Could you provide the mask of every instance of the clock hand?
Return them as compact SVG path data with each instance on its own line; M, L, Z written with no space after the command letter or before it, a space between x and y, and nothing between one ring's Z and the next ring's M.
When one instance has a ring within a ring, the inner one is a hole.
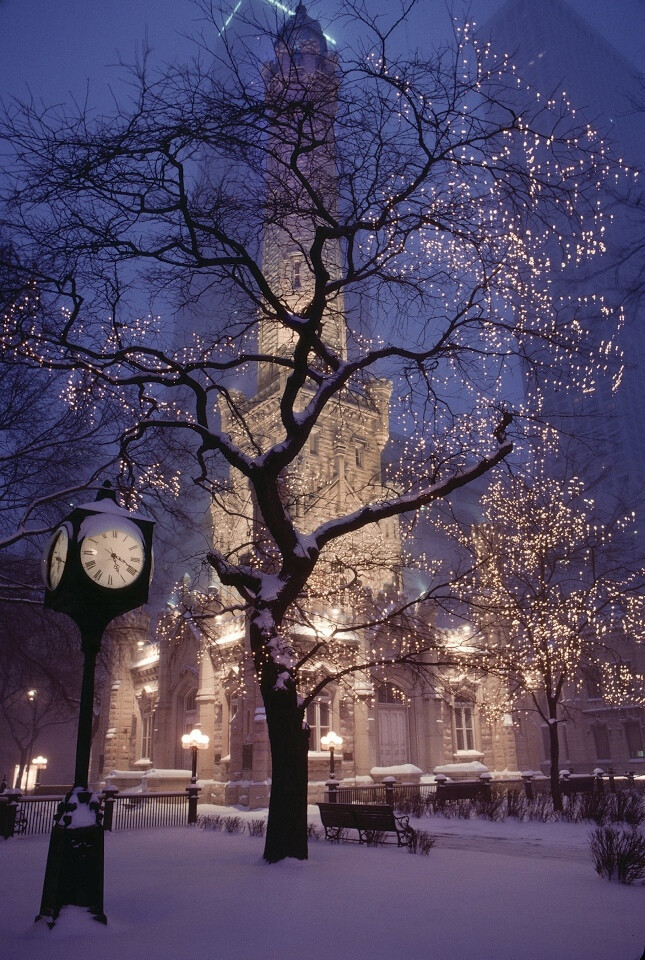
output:
M110 555L113 560L117 560L121 563L123 563L127 565L129 561L121 557L112 551Z

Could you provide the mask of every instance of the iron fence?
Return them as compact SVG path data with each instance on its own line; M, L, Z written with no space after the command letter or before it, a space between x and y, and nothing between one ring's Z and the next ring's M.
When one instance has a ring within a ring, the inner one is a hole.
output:
M0 807L0 821L4 822L6 830L2 830L2 835L30 835L48 833L53 825L53 817L62 798L55 796L45 796L23 797L16 795L15 802L10 799L5 800Z
M151 827L182 826L188 824L189 802L187 793L160 793L131 796L117 796L104 800L104 826L106 830L142 829Z
M392 795L395 807L403 803L410 804L425 801L427 797L433 796L436 792L436 784L432 783L424 784L383 784L356 786L349 787L339 786L335 792L338 803L357 803L380 804L390 803Z
M198 789L193 787L184 791L138 795L119 795L110 790L100 795L103 809L105 829L111 831L171 826L183 826L196 821ZM54 817L63 796L22 796L13 790L0 795L0 837L23 836L49 833L54 823ZM355 786L339 786L326 799L349 804L387 804L408 809L416 804L429 806L436 794L437 783L415 784L390 783ZM573 775L562 781L566 794L589 790L592 785L595 791L612 793L628 790L645 794L645 780L635 780L633 774L623 776L611 774L607 777L577 777ZM525 778L521 780L491 780L493 794L526 792L527 796L551 792L548 778Z
M182 826L188 824L190 799L187 791L133 796L128 795L118 796L110 792L100 795L103 812L105 829L113 831L120 830L170 826ZM12 792L0 797L0 837L37 835L49 833L54 824L54 817L60 804L64 798L60 796L25 796Z
M429 805L437 794L437 783L408 784L385 783L373 785L339 786L326 791L326 800L352 804L387 804L409 808L414 805ZM636 780L633 774L618 775L611 773L600 775L571 775L560 778L563 796L584 792L613 793L629 790L645 795L645 780ZM524 793L530 798L539 794L549 794L551 790L550 778L527 775L519 779L490 779L491 794ZM455 783L481 783L476 780L464 780Z

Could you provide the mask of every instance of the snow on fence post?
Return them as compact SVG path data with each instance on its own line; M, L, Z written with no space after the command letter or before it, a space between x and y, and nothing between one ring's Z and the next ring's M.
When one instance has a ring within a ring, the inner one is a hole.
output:
M383 781L385 786L385 803L394 809L394 785L397 779L393 776L386 776Z
M484 789L484 795L486 799L491 799L491 793L492 775L489 771L485 771L479 775L479 779Z
M615 773L613 767L609 767L608 772L608 777L609 787L610 793L615 794L616 792Z
M111 785L104 787L101 797L103 804L103 827L105 831L112 831L113 818L114 812L114 799L119 790Z

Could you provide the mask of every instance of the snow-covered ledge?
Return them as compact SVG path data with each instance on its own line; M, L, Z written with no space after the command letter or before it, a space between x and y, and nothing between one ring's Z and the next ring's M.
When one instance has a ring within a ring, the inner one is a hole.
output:
M145 771L137 770L113 770L105 777L105 785L116 788L119 792L138 793L160 793L181 791L190 784L191 770L181 769L162 769L152 768Z
M370 770L370 774L373 780L378 783L383 782L386 777L394 777L398 783L411 783L418 784L423 773L421 769L412 764L401 764L384 767L375 767Z
M435 767L433 770L434 775L440 774L453 780L478 779L481 775L490 773L488 767L478 761L472 761L470 762L446 764Z

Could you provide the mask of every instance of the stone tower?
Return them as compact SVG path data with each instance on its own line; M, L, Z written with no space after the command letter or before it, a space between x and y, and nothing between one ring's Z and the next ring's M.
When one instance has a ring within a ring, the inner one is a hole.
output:
M270 147L266 173L267 219L262 252L262 269L270 287L289 312L303 313L316 293L317 252L312 249L317 222L316 195L321 197L326 208L336 210L337 184L334 130L339 79L337 58L319 27L301 3L274 41L275 60L264 66L265 94L276 115L276 136ZM351 511L376 498L382 486L382 452L389 438L388 405L392 387L387 381L375 381L361 390L349 391L322 415L304 450L285 478L284 498L299 528L304 535L331 518ZM247 795L250 805L258 805L268 796L269 752L262 704L248 659L238 673L240 695L231 713L229 755L227 802ZM277 320L275 307L268 301L259 322L258 346L265 359L259 364L256 394L251 398L235 395L235 404L256 447L265 450L281 439L280 402L289 368L274 360L287 359L295 346L287 328ZM331 728L343 732L345 772L367 774L375 759L368 743L368 700L373 692L370 685L351 704L332 684L327 695L307 713L311 728L310 780L325 780L328 758L315 756L320 750L320 736ZM347 556L370 558L360 575L363 588L374 595L394 588L400 565L400 543L397 519L389 519L376 531L360 531L351 542L332 549L320 567L329 575L347 566ZM229 556L238 545L257 541L258 534L251 493L244 479L231 474L229 495L212 510L216 547ZM323 323L322 340L343 360L347 355L347 324L342 287L332 299ZM292 124L280 125L280 119L296 104L304 119L307 146L315 141L315 148L303 151L291 176L285 177L286 157L298 151ZM338 600L327 603L320 595L307 606L308 621L323 624L349 619ZM341 277L341 252L338 242L325 245L323 269L332 281ZM235 416L224 406L221 410L223 428L243 446L246 441ZM310 641L310 628L292 627L293 642L302 645ZM219 585L225 607L233 598ZM302 406L314 392L301 390Z

